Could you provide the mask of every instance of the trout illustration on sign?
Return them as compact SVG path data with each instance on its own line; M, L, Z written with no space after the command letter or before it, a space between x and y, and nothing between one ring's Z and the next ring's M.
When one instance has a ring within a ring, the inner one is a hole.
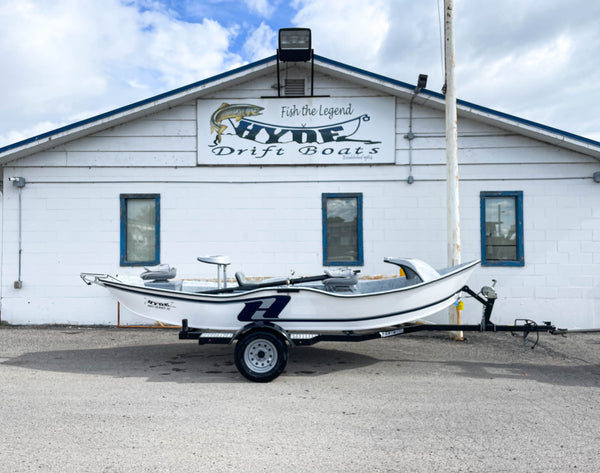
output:
M250 116L258 116L264 108L259 106L248 104L232 104L224 103L211 115L210 122L211 133L216 130L217 136L214 142L216 144L221 142L221 136L227 127L227 126L221 123L225 120L235 118L238 123L242 118Z

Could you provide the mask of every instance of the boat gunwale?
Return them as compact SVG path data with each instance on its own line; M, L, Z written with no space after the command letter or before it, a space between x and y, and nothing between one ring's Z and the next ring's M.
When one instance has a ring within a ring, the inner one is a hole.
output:
M353 293L347 294L331 292L308 286L286 286L286 285L251 289L247 291L222 294L211 294L199 292L191 292L160 288L155 288L126 283L109 275L105 277L96 277L96 282L104 286L122 290L172 299L206 303L235 302L243 297L267 291L282 293L283 292L294 292L307 291L344 299L352 299L398 293L424 287L450 278L479 264L481 260L478 259L458 265L451 271L442 275L438 278L413 285L389 290L365 293Z

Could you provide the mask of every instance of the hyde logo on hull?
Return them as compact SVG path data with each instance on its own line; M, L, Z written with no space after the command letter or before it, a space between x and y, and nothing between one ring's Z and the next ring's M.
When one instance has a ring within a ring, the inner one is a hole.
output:
M277 319L290 300L290 296L285 296L272 296L244 301L244 307L237 317L238 320L246 322L260 320Z

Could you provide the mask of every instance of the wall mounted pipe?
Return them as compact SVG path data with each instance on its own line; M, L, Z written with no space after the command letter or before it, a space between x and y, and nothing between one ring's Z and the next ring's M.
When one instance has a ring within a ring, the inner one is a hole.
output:
M411 97L409 104L409 127L408 134L403 137L408 140L409 148L409 175L407 180L408 184L412 184L414 182L414 178L412 174L413 161L412 156L412 141L415 137L413 130L413 113L414 101L417 96L420 92L422 88L426 87L427 81L428 76L424 74L420 74L418 78L418 82Z
M408 141L409 150L408 148L409 157L409 175L407 180L408 184L412 184L414 182L414 178L412 174L412 167L413 163L412 154L412 141L415 137L412 130L413 114L413 106L414 100L417 95L417 88L414 93L411 97L409 105L409 127L408 134L404 136Z
M22 289L22 254L23 250L22 245L22 190L26 183L25 179L22 177L11 177L9 179L18 190L18 279L14 283L14 289Z

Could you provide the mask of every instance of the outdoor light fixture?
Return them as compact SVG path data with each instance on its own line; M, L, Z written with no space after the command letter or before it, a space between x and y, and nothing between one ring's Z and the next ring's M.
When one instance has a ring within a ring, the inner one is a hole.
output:
M596 172L593 174L593 178L594 182L599 183L600 183L600 172Z
M281 62L304 62L309 61L312 57L311 30L307 28L283 28L279 30L278 58Z
M25 185L25 178L21 177L9 177L8 180L12 182L15 187L20 188L24 187Z
M416 91L417 93L421 91L420 90L426 87L428 78L428 75L424 74L419 74L418 79Z
M277 53L277 83L278 97L281 97L281 83L279 62L304 62L311 61L311 92L310 97L314 96L314 59L311 36L311 30L307 28L283 28L279 30L279 39Z

